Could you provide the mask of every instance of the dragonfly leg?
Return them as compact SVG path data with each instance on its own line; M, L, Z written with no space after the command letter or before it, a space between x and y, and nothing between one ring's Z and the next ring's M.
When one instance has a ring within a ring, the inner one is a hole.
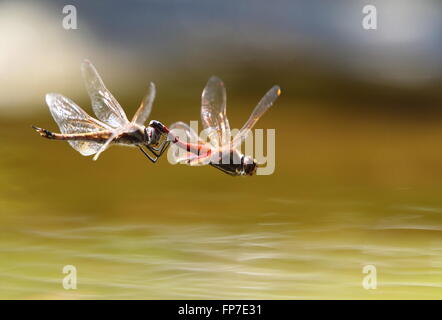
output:
M156 155L154 156L160 157L168 147L170 144L170 140L169 142L166 138L158 147L147 146L152 153Z
M167 149L171 142L166 139L161 143L159 147L154 147L147 145L144 146L154 155L154 157L146 152L140 145L139 148L142 152L151 162L156 163L159 158Z
M139 148L142 152L152 163L156 163L158 159L158 156L155 157L155 158L150 155L140 146L139 147ZM152 150L148 148L152 153ZM154 154L156 155L155 152Z
M158 144L158 147L155 147L151 146L152 149L156 151L160 151L163 150L165 143L168 141L167 136L165 139L160 139L160 141L162 140L162 142ZM162 135L161 138L164 138L164 135Z
M158 149L158 150L155 149L155 151L160 151L159 152L158 156L161 156L167 149L170 144L170 141L166 140L164 140L161 144L159 148Z
M170 142L171 141L167 140L163 143L162 151L161 149L160 156L166 151L170 144Z

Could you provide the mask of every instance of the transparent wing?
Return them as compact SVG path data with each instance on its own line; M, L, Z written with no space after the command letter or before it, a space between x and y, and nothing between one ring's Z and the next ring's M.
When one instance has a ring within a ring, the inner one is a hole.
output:
M264 96L260 101L253 111L247 122L245 124L234 138L232 143L233 147L237 147L242 141L246 139L247 136L250 132L253 127L263 114L270 108L281 93L280 86L273 86Z
M223 81L216 77L211 77L208 82L202 94L202 100L201 115L203 127L207 130L209 130L208 135L211 141L213 140L211 135L217 135L215 141L219 141L218 145L221 146L227 145L230 141L230 127L229 122L226 116L226 92Z
M195 154L190 152L186 152L185 154L181 155L178 156L174 158L174 162L188 165L193 166L200 166L207 165L211 162L211 157L209 156L199 156Z
M209 164L211 160L211 156L205 156L207 155L201 156L197 156L193 154L193 156L188 159L186 163L187 165L194 166L202 166L207 165Z
M98 119L106 123L114 128L121 127L129 122L122 108L106 87L103 82L97 71L90 61L86 60L82 64L82 73L86 87L92 103L92 108Z
M59 126L61 133L66 134L80 133L95 132L105 130L112 130L112 128L88 115L85 111L78 106L71 100L59 94L52 93L46 95L46 101L49 107L49 109L55 121ZM67 141L72 147L83 155L87 156L96 153L104 143L100 143L91 141Z
M154 99L155 99L156 91L155 85L151 82L149 85L149 89L136 113L135 114L132 120L132 122L137 124L142 125L146 122L151 112Z
M183 136L180 134L184 134L186 137L187 142L194 143L204 143L199 137L195 131L187 124L183 122L177 122L172 124L169 128L171 133L174 135L179 136Z
M118 135L114 132L108 139L105 143L100 146L99 151L98 149L95 155L94 154L93 160L96 161L102 152L106 150L110 145L110 144L114 139L114 138Z

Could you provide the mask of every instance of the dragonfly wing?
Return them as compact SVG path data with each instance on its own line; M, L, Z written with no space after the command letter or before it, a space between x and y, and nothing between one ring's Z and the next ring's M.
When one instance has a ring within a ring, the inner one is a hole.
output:
M223 146L230 143L230 126L226 114L226 92L224 84L221 79L215 77L211 77L203 91L202 96L202 100L201 115L203 127L209 131L208 135L213 145L213 141L217 142L218 146Z
M192 157L188 159L188 163L187 164L191 166L200 166L207 165L209 164L211 160L211 156L203 155L197 156L193 154L193 156Z
M211 157L206 155L202 156L201 155L199 156L195 154L190 152L186 152L185 154L178 156L174 158L174 162L188 165L193 166L201 166L209 164L211 160Z
M264 96L260 101L253 111L247 122L245 124L234 138L233 143L233 147L236 147L241 144L242 141L246 139L247 136L250 132L253 127L260 118L273 104L278 97L280 95L281 91L279 86L273 86Z
M108 139L105 143L101 145L99 149L95 154L93 158L94 161L96 161L101 153L107 149L112 141L113 141L116 136L116 135L115 131Z
M135 114L132 120L132 122L137 124L142 125L146 122L151 112L154 99L155 99L156 91L155 85L151 82L149 85L149 89L136 113Z
M171 125L169 129L170 129L170 131L173 135L183 137L184 134L188 143L204 143L199 137L197 134L190 126L183 122L176 122Z
M94 132L106 130L112 130L112 128L88 115L83 109L78 106L71 100L59 94L52 93L46 95L46 101L49 107L49 109L55 121L59 127L62 134L68 134ZM103 143L91 141L67 141L72 147L83 155L87 156L96 153L101 147Z
M106 123L114 128L121 127L129 122L124 111L116 100L105 86L97 71L90 61L86 60L82 64L82 73L86 87L92 103L92 107L98 119Z
M202 166L207 165L211 162L211 158L210 155L199 155L199 156L193 153L189 152L184 155L180 157L177 157L175 161L178 163L185 164L191 166Z

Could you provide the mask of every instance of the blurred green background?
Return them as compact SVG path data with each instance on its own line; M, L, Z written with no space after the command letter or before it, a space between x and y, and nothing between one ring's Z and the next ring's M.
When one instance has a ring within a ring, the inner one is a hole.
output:
M442 5L440 1L371 1L378 9L378 30L365 31L361 26L363 1L179 1L68 1L0 1L0 194L0 297L35 299L129 299L133 298L170 299L260 298L265 299L323 298L378 299L405 298L440 299L442 295L442 97ZM228 115L232 128L241 127L260 98L274 83L282 87L282 95L255 127L276 129L276 169L274 175L232 178L210 167L171 166L165 158L154 166L137 149L112 147L95 162L79 154L66 143L43 140L29 127L33 124L58 131L43 99L46 92L61 92L92 113L78 67L85 57L93 62L113 94L131 118L151 81L155 82L158 91L151 118L164 122L199 120L201 92L209 76L216 75L225 81L228 98ZM63 7L67 3L77 7L78 30L62 29ZM62 268L73 264L78 270L78 290L64 290ZM362 288L364 265L375 265L378 279L376 291Z

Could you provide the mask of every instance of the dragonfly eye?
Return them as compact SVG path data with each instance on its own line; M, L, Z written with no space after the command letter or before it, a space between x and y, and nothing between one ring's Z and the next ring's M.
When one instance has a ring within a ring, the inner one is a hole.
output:
M145 139L148 144L150 144L152 139L152 128L148 127L145 127L144 130L145 135Z
M242 161L242 165L243 169L242 170L244 175L254 175L256 171L257 167L256 161L251 157L249 156L243 156Z
M145 132L146 140L148 144L152 144L154 145L158 143L160 139L161 135L161 133L157 130L154 128L150 126L149 126L145 128Z

